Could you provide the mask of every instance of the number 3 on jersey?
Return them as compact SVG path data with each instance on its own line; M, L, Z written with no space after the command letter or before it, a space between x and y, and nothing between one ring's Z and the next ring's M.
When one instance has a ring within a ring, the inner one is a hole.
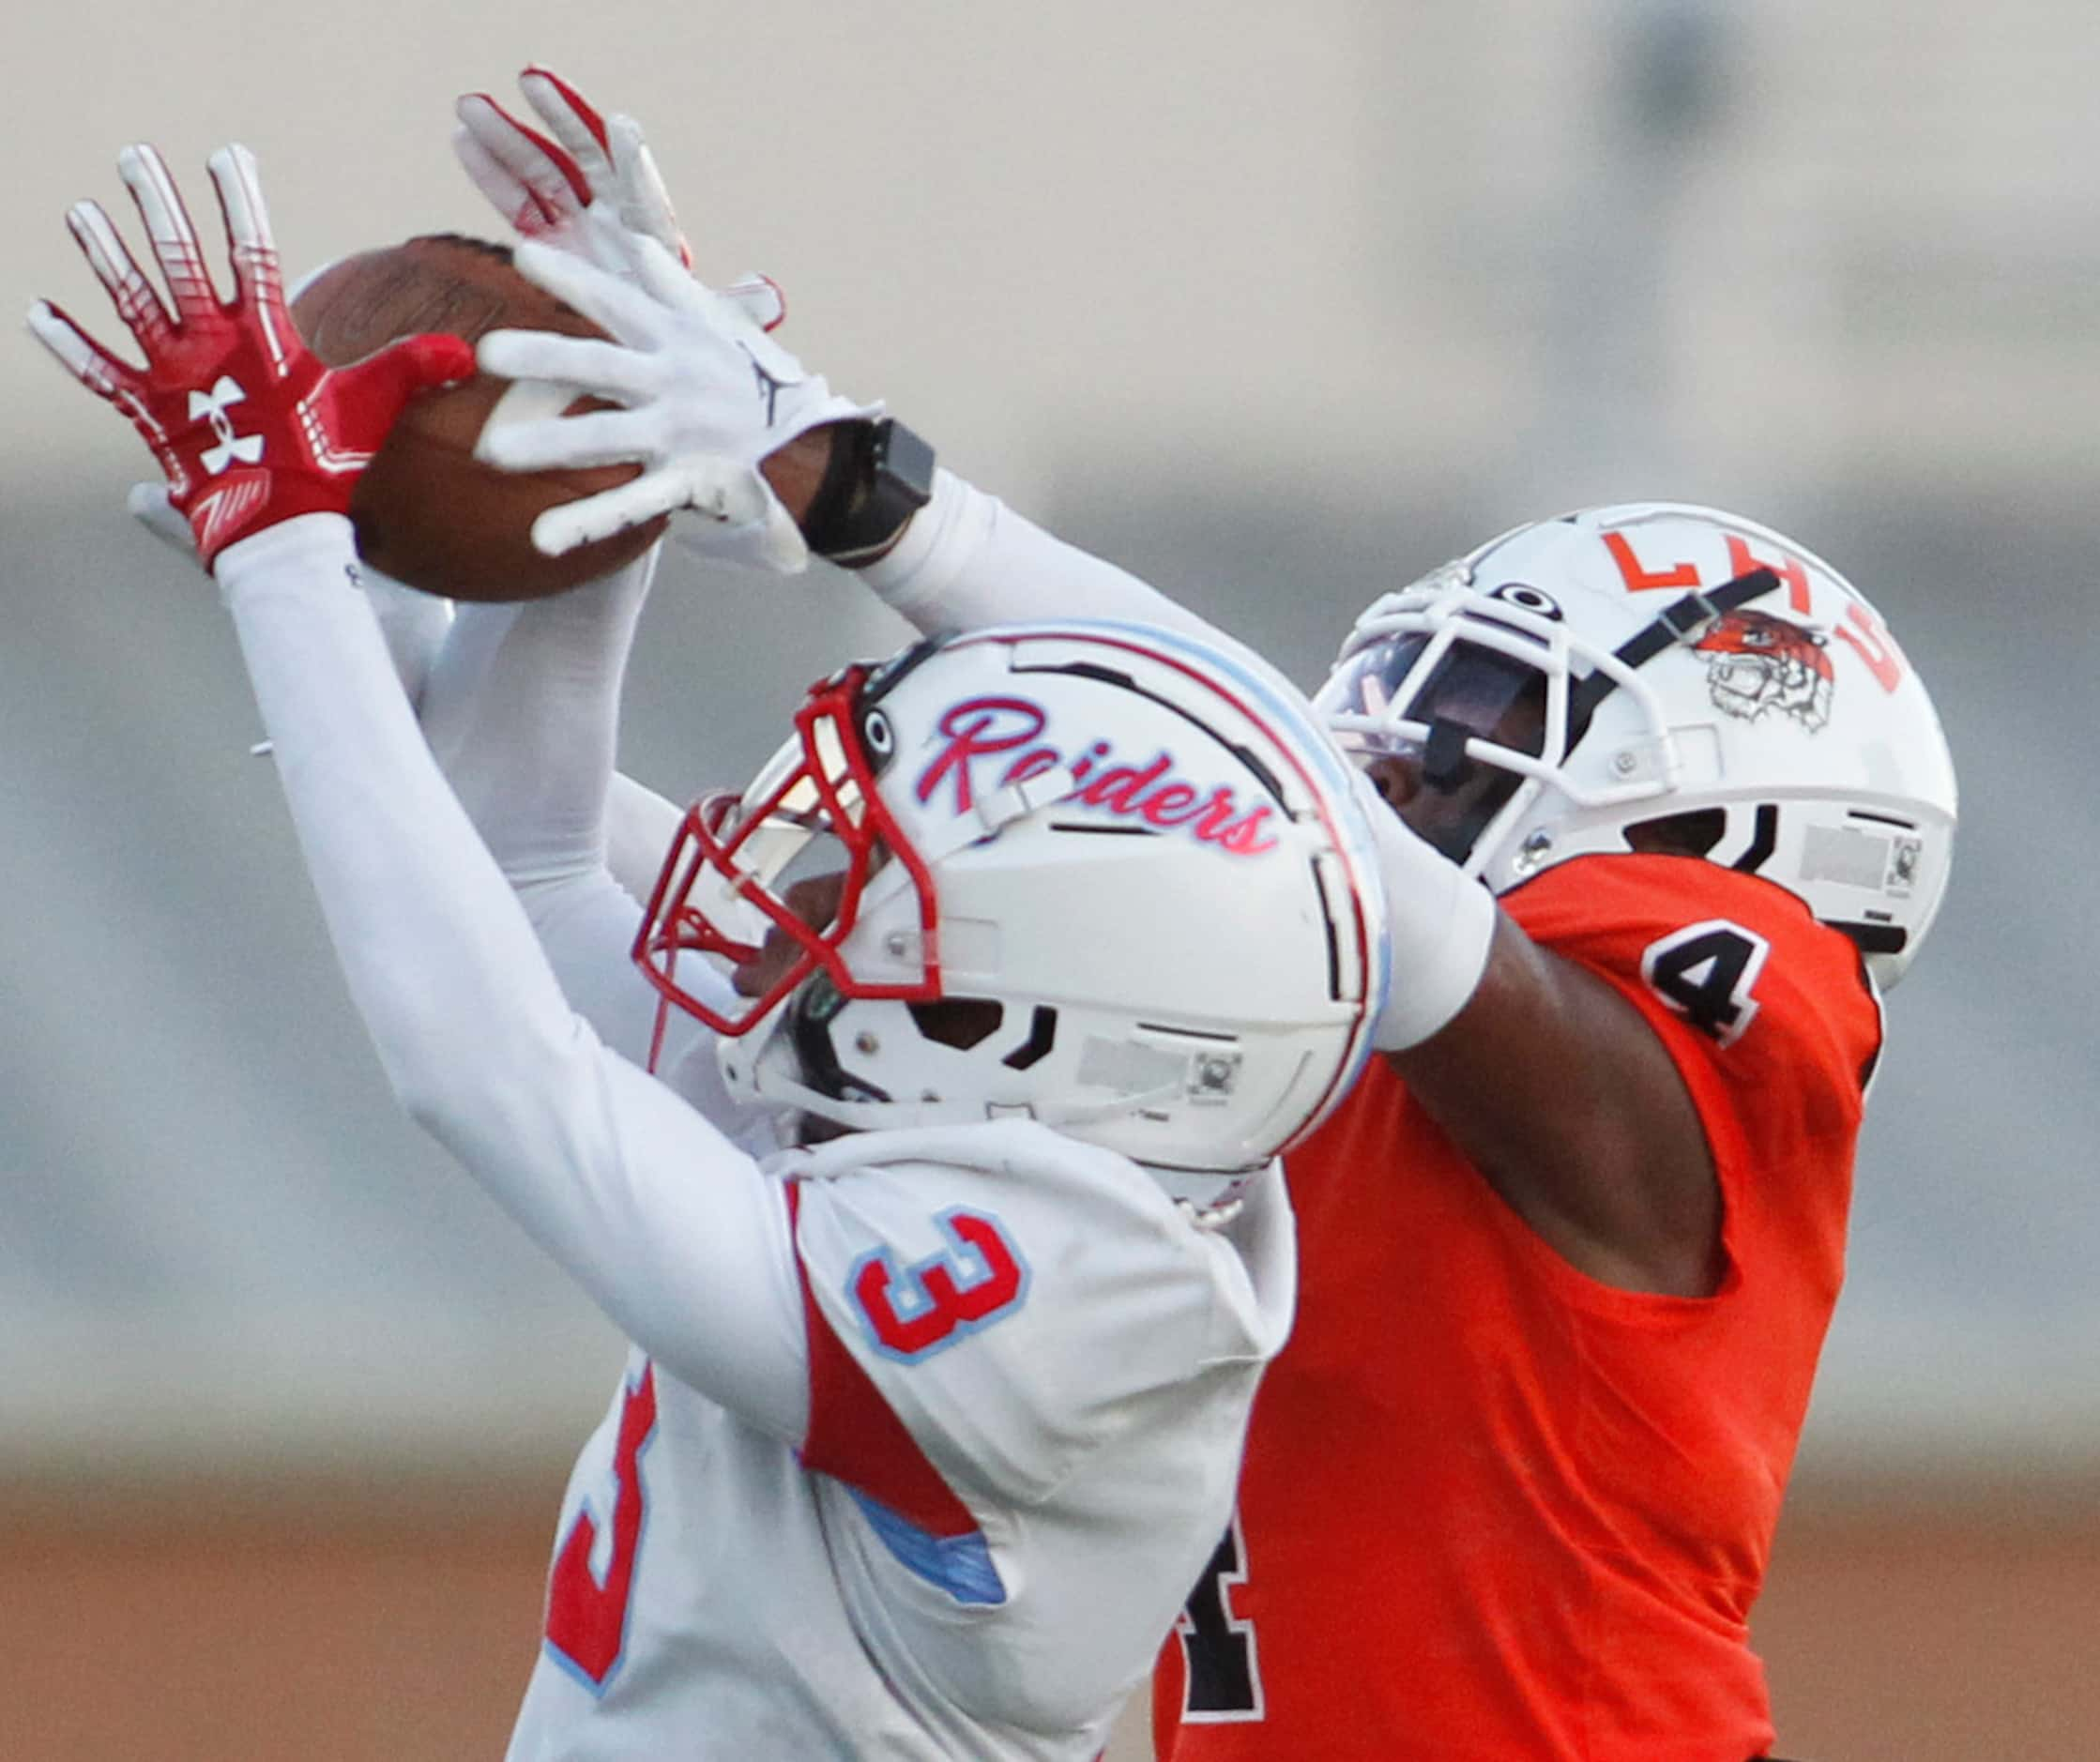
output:
M595 1694L603 1694L624 1655L627 1617L647 1499L641 1471L641 1457L656 1433L657 1403L652 1363L645 1365L640 1377L624 1388L611 1469L610 1535L601 1540L600 1518L586 1504L561 1541L550 1575L543 1642L558 1663ZM593 1557L603 1553L602 1572Z
M1642 976L1666 1005L1725 1046L1734 1043L1750 1025L1760 1006L1752 994L1770 950L1768 941L1727 920L1708 920L1682 928L1651 943L1642 954Z
M860 1257L848 1276L848 1291L869 1339L883 1355L911 1363L997 1321L1025 1301L1028 1268L996 1216L956 1207L936 1219L950 1247L901 1269L887 1247Z

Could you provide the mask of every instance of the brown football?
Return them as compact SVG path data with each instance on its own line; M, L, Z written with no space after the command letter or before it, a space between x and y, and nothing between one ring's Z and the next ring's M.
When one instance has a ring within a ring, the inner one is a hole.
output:
M555 557L544 556L531 545L530 525L542 509L625 482L638 473L634 465L513 474L479 463L472 451L484 425L513 382L481 373L458 386L419 395L407 407L357 486L350 510L361 556L376 570L420 589L462 600L502 601L542 598L596 578L638 556L664 529L664 518ZM470 341L499 327L536 328L590 337L603 335L596 326L518 274L505 247L444 234L343 259L300 293L292 311L310 347L327 366L348 365L402 336L441 331ZM555 415L558 395L524 386L518 398L536 401L528 414ZM575 400L568 409L598 407L594 401Z

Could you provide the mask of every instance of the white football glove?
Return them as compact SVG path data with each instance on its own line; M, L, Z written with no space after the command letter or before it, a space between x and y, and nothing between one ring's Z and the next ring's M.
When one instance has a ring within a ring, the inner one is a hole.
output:
M586 257L613 273L636 280L630 239L651 237L691 269L692 255L639 123L622 114L604 117L558 75L535 65L520 74L520 88L553 140L519 121L486 93L465 94L456 101L455 153L471 179L518 235ZM749 274L721 291L765 330L775 329L784 317L784 300L779 286L764 276ZM583 226L585 209L602 204L618 220L617 228Z
M693 280L659 239L628 232L605 205L592 204L577 222L587 231L619 231L635 273L632 281L600 266L599 242L573 255L525 240L516 251L516 266L528 280L602 327L612 342L519 330L493 330L478 345L479 365L493 375L555 382L623 407L486 427L476 456L500 468L525 472L638 463L643 474L626 484L544 511L534 523L532 540L544 554L556 555L677 509L691 508L710 520L695 548L784 573L805 569L810 554L800 533L758 468L765 458L807 430L825 423L879 418L882 408L840 398L767 334L740 304Z
M510 115L487 93L466 94L456 102L455 151L470 177L519 235L567 249L586 249L571 235L583 209L598 200L611 204L626 231L655 238L690 267L691 255L656 164L633 119L616 115L610 124L568 84L547 69L533 65L520 74L519 84L532 109L555 138L552 142ZM601 266L618 272L621 263L603 261Z

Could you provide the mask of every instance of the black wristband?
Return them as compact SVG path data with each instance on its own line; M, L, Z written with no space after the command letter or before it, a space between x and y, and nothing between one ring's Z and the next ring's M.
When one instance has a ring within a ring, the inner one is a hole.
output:
M890 546L913 514L932 497L935 450L914 432L890 418L845 424L836 437L823 479L799 525L811 551L845 568L871 561Z

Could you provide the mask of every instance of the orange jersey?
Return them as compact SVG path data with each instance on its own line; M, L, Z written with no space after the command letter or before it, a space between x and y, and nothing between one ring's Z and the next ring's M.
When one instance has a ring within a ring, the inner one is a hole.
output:
M1773 884L1680 856L1578 858L1503 897L1502 905L1538 942L1600 974L1636 1003L1668 1049L1700 1114L1723 1192L1727 1268L1717 1295L1697 1299L1621 1292L1588 1279L1530 1233L1379 1063L1287 1168L1300 1223L1301 1278L1297 1329L1257 1396L1236 1523L1164 1652L1154 1688L1157 1753L1172 1762L1744 1762L1773 1741L1766 1684L1747 1632L1838 1285L1864 1077L1879 1047L1879 1016L1851 944Z

